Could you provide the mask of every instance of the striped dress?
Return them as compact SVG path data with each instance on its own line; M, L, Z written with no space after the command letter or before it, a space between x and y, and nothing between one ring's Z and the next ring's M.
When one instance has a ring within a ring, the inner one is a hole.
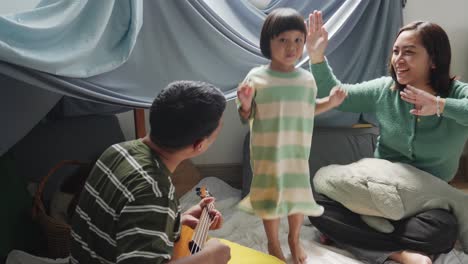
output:
M180 208L178 200L175 195L175 190L170 178L170 172L156 154L145 144L139 140L134 140L110 146L102 155L96 163L86 182L72 221L70 262L84 264L101 263L166 263L171 257L173 250L174 242L180 234Z
M273 219L297 213L313 216L320 216L323 212L323 207L317 204L313 197L310 181L309 164L309 159L314 121L315 101L317 90L313 74L301 68L289 73L273 71L266 65L252 69L245 79L255 91L251 114L249 121L251 136L250 141L251 161L253 176L250 193L238 206L242 209L254 213L264 219Z

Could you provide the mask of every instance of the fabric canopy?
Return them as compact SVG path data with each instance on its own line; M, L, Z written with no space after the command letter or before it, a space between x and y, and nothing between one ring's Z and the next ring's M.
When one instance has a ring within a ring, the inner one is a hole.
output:
M235 89L238 83L252 67L269 62L262 57L258 46L261 27L265 16L274 8L287 6L294 8L306 17L315 9L322 10L330 36L330 43L327 52L328 59L338 77L343 81L352 82L364 80L386 74L386 65L395 34L401 25L401 1L349 0L319 0L313 1L291 0L273 0L266 9L257 9L247 0L232 1L224 0L152 1L131 0L73 1L45 0L36 9L18 14L0 17L0 74L0 79L7 79L9 85L1 87L0 105L3 113L8 113L8 126L13 128L8 143L1 136L0 155L22 137L51 107L44 107L44 103L55 104L62 95L67 96L68 111L65 115L79 115L112 111L112 107L94 102L116 105L125 107L149 107L155 95L171 81L185 79L208 81L221 88L229 99L233 98ZM44 88L40 107L30 103L27 107L41 109L33 116L23 116L25 104L19 101L4 109L2 101L21 97L29 92L19 87L30 89ZM332 125L354 123L362 116L358 114L338 114L329 112L319 118L315 124ZM16 129L15 121L20 115L22 119L30 119L27 126ZM305 53L304 58L297 66L307 67L308 61ZM94 49L89 48L86 43L93 43ZM71 17L71 10L80 11ZM42 36L43 31L49 35Z
M0 60L61 76L76 77L87 77L110 71L122 65L128 58L136 42L138 34L143 22L142 10L143 4L141 0L97 1L77 1L43 0L35 9L21 13L6 15L0 18Z

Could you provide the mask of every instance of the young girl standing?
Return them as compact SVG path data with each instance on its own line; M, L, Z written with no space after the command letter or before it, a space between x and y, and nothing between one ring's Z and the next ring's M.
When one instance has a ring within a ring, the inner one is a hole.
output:
M333 89L328 97L316 100L317 89L313 75L307 70L295 67L296 62L302 57L307 32L303 17L295 9L281 8L275 10L268 15L263 25L260 42L261 53L271 60L269 64L252 69L238 88L237 95L238 110L243 122L249 121L251 136L250 145L253 176L250 193L240 204L240 208L253 212L262 218L268 241L268 252L285 261L278 238L280 217L288 216L289 230L288 241L294 263L299 264L305 263L307 256L299 240L300 229L305 215L310 216L320 216L324 209L314 201L311 188L308 162L309 158L315 114L321 113L341 104L346 96L346 92L338 88Z

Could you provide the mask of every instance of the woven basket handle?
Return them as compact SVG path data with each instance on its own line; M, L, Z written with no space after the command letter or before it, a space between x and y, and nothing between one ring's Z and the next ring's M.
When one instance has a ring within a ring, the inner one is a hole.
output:
M42 194L46 184L50 176L56 172L59 169L65 165L86 165L90 163L88 162L81 161L75 160L62 160L49 170L48 174L44 177L41 180L35 193L34 198L34 202L32 210L32 216L34 220L40 211L45 213L45 209L43 204L42 201Z

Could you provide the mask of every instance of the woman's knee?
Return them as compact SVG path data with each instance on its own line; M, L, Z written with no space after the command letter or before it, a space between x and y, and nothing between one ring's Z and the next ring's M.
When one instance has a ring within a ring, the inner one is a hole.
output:
M402 223L398 228L397 235L401 238L403 243L416 248L410 248L424 252L439 253L447 252L451 250L458 236L458 225L456 217L448 211L440 209L434 209L421 213L402 222Z
M436 244L445 242L445 247L452 247L458 237L458 223L456 217L451 213L445 210L439 209L435 209L427 212L425 216L424 215L424 220L429 219L433 226L433 231L428 238L429 241Z

